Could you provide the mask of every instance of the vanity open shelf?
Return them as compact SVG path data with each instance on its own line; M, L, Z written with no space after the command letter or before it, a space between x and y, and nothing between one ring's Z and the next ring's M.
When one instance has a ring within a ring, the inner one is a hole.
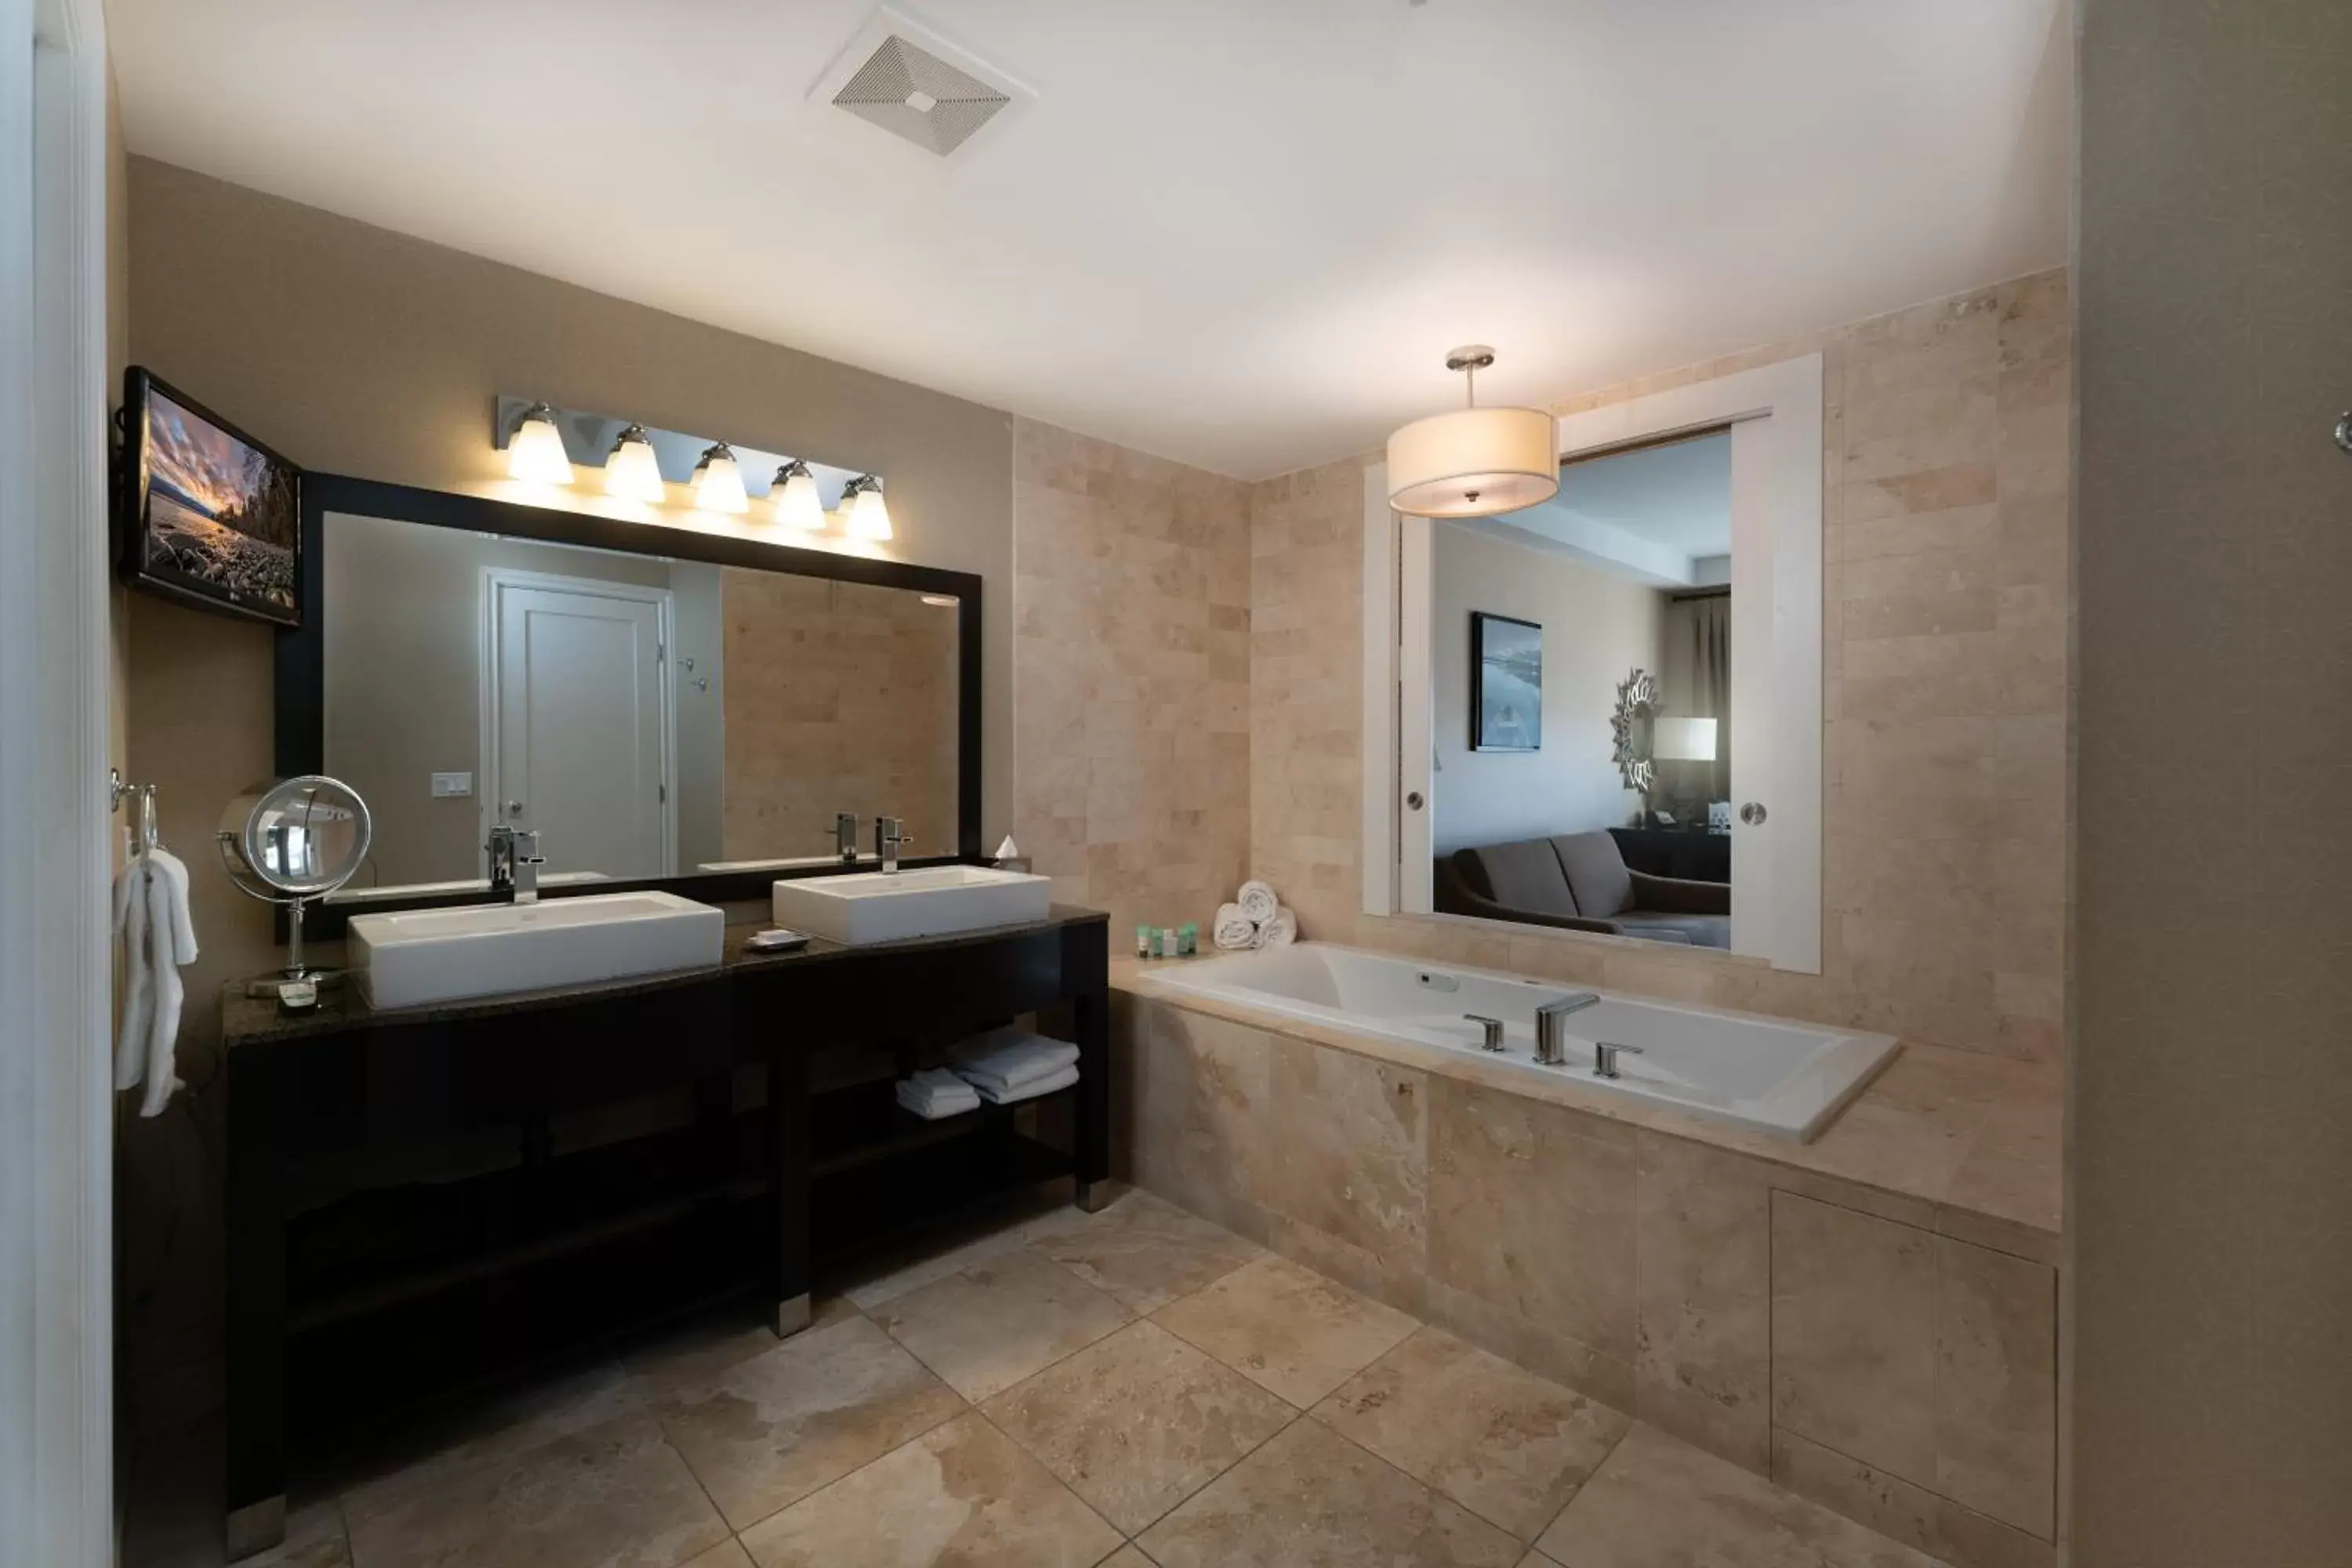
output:
M1080 1202L1093 1202L1108 1173L1107 917L1055 907L1040 921L1005 929L852 948L819 941L797 954L745 952L750 926L730 927L717 967L382 1013L345 990L310 1015L286 1015L233 991L224 1001L228 1129L228 1503L262 1534L283 1495L288 1446L370 1427L391 1412L577 1357L586 1346L733 1294L771 1301L782 1333L804 1326L818 1268L1040 1182L1075 1176ZM894 1079L961 1037L1029 1014L1080 1047L1080 1083L1031 1100L927 1122L897 1106ZM845 1055L866 1065L845 1077L827 1065Z

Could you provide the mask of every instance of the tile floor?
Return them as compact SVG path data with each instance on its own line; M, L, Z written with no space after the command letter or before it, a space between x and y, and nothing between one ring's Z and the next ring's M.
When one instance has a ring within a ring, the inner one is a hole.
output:
M1936 1568L1933 1561L1604 1406L1274 1256L1149 1194L1131 1192L1097 1216L1058 1205L902 1258L823 1302L810 1330L782 1343L740 1314L686 1330L389 1452L300 1497L287 1544L253 1563L309 1568L908 1568L929 1563L1028 1568L1192 1568L1376 1563L1393 1568ZM152 1503L126 1542L130 1568L218 1563L217 1514L193 1506L177 1530L155 1522Z

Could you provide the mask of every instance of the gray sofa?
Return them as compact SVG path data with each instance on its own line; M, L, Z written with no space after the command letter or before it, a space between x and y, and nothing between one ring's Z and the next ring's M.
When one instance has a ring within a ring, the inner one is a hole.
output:
M1721 949L1729 944L1729 885L1656 877L1629 870L1613 838L1605 830L1461 848L1435 860L1434 905L1439 911Z

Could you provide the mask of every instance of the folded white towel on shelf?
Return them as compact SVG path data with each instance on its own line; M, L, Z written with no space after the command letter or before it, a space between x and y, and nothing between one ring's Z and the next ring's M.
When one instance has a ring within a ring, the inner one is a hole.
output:
M114 889L114 921L124 945L125 990L116 1054L115 1087L122 1090L145 1084L140 1114L149 1119L160 1115L181 1083L175 1073L174 1051L184 1003L184 987L177 970L199 956L188 903L188 875L184 864L160 847L140 852L120 872Z
M1263 880L1252 879L1244 883L1238 890L1235 901L1243 914L1255 924L1262 926L1275 918L1280 906L1275 889Z
M1286 907L1279 907L1272 918L1258 927L1254 945L1259 949L1276 949L1288 946L1297 938L1297 924L1296 913Z
M1212 937L1214 947L1227 951L1244 951L1256 946L1258 924L1250 919L1237 903L1226 903L1218 910L1213 927Z
M950 1052L951 1066L958 1074L974 1084L991 1080L1003 1089L1015 1089L1050 1076L1077 1062L1078 1047L1072 1043L1050 1039L1012 1026L969 1040Z
M997 1087L988 1081L972 1080L982 1097L995 1104L1013 1103L1055 1092L1079 1082L1080 1073L1074 1062L1049 1076L1011 1088Z
M954 1074L940 1068L920 1072L896 1084L896 1094L900 1106L927 1121L977 1110L981 1101L977 1090Z

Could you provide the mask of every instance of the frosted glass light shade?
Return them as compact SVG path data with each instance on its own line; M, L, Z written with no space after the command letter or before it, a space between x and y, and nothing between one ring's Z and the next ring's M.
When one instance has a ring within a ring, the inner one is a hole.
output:
M1717 721L1714 718L1656 718L1652 721L1652 754L1656 761L1714 761L1717 754Z
M508 445L509 477L527 482L553 485L573 484L574 475L551 408L542 404L533 405L523 416Z
M804 463L795 461L780 468L772 489L775 520L783 526L808 531L823 531L826 519L816 483Z
M1559 457L1555 420L1542 410L1510 407L1471 407L1419 420L1397 429L1388 441L1387 460L1391 506L1409 515L1446 518L1481 517L1515 510L1549 500L1559 489Z
M854 538L880 542L892 539L892 524L878 480L869 475L853 480L845 494L843 510L847 513L846 531Z
M632 425L622 433L605 464L604 483L607 493L620 499L656 505L667 499L667 491L655 450L642 426Z
M705 450L692 479L697 509L716 512L741 514L749 511L749 500L736 458L726 443L719 443Z

